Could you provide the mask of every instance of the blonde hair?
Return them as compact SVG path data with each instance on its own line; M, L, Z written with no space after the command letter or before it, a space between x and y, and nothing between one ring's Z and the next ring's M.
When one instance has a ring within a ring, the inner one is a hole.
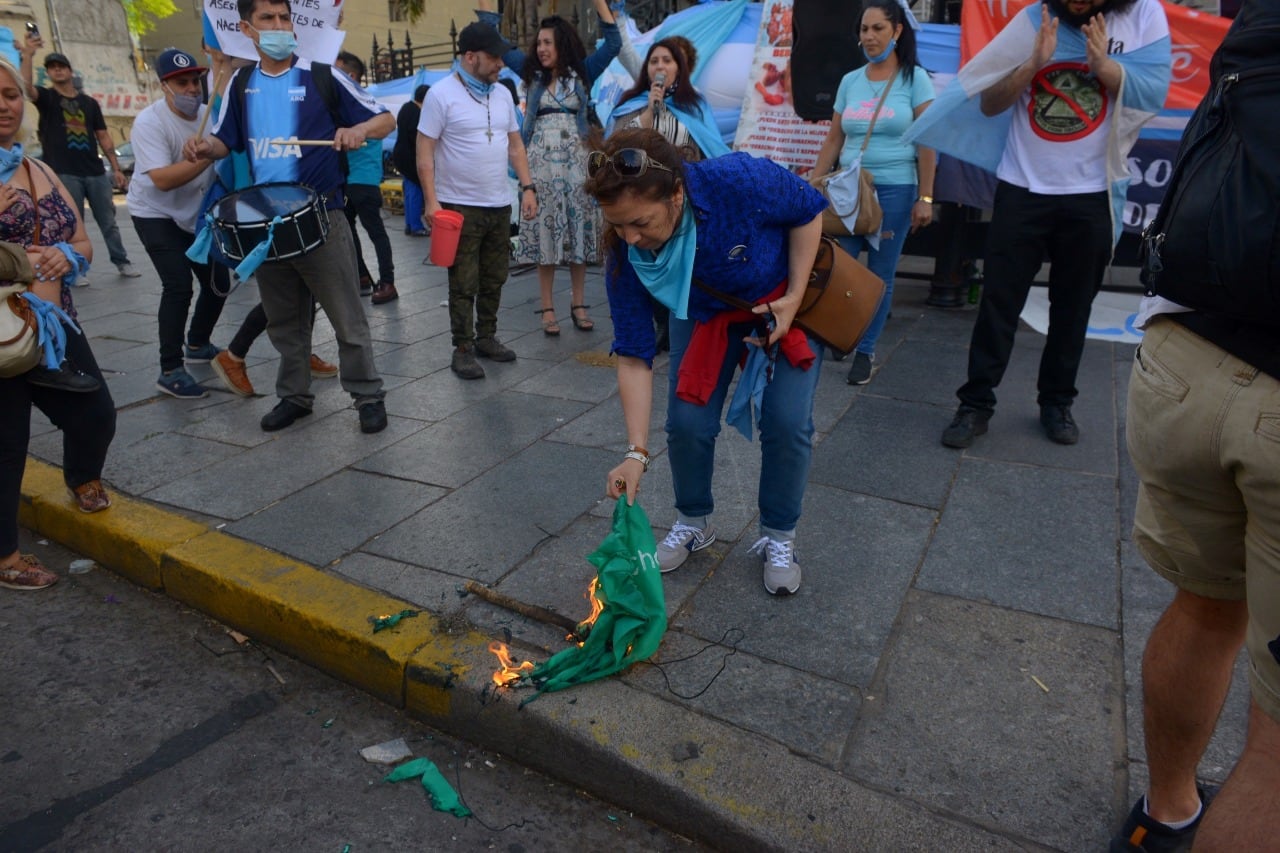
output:
M29 99L29 95L33 94L24 83L21 73L12 63L0 55L0 69L9 73L18 89L22 92L23 110L22 121L15 136L15 142L23 142L29 134L30 129L26 104Z

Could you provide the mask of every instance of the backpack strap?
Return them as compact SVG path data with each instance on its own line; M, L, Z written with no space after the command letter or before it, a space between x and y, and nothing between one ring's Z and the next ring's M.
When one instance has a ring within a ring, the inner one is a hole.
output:
M237 69L233 73L229 95L234 98L240 113L240 127L245 129L247 120L246 95L249 79L253 72L254 66ZM251 183L256 183L253 174L253 157L246 157Z
M341 102L333 76L333 69L330 65L316 61L311 61L310 68L312 79L316 88L325 104L336 129L348 126L341 116ZM344 181L350 172L346 152L340 152L340 166Z

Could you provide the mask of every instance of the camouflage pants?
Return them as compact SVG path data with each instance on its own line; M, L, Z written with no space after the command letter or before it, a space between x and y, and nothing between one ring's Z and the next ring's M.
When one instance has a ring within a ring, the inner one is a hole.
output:
M478 338L492 337L496 334L497 312L500 306L501 291L508 275L510 252L510 206L491 208L451 204L441 204L446 209L456 211L464 217L455 263L449 269L449 306L453 346L468 345Z

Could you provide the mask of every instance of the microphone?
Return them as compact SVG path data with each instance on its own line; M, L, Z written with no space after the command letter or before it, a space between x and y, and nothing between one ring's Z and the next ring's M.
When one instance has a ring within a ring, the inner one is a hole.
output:
M665 94L666 76L665 72L660 72L653 78L653 82L663 89L663 96L665 99ZM665 101L660 98L653 106L654 118L656 119L663 111L665 107Z

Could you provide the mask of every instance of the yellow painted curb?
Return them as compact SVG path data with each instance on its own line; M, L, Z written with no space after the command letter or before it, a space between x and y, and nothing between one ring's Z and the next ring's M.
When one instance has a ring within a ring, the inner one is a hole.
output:
M206 533L206 526L110 490L112 506L100 513L82 514L68 494L60 469L29 458L22 486L22 501L19 517L22 524L108 567L113 571L144 587L155 590L162 588L160 565L163 554L171 548Z
M163 559L162 572L165 593L275 647L279 648L398 707L404 706L404 675L408 661L419 647L436 647L441 636L435 617L425 612L415 618L404 619L394 628L374 634L369 618L415 608L411 604L334 577L311 566L222 533L211 532L169 550Z

